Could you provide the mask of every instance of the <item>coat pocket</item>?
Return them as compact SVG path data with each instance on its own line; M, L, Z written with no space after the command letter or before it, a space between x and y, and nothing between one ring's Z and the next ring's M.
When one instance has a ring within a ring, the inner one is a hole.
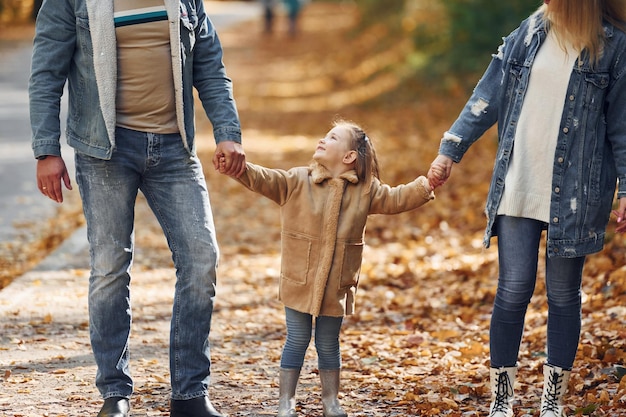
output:
M282 279L301 285L305 285L315 273L315 265L311 261L315 246L320 244L307 236L291 233L283 233L281 241L282 248L281 265L281 273Z
M358 284L359 276L362 260L363 249L364 247L363 242L347 242L343 245L344 251L341 274L340 288L356 286Z
M596 112L602 111L604 109L605 101L605 97L607 93L610 80L610 77L608 73L584 73L585 85L584 83L585 88L584 103L591 111Z

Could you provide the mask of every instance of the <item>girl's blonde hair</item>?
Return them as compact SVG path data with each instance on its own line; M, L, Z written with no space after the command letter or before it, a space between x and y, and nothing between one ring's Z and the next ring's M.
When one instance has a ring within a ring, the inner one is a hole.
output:
M355 170L360 181L370 181L374 177L380 179L379 174L379 165L374 146L371 139L360 126L353 122L342 119L336 119L333 124L334 127L340 126L348 129L351 133L351 140L349 145L350 149L357 152L357 157L355 163Z
M540 8L543 12L548 28L553 27L559 36L571 42L574 47L581 52L586 51L589 55L589 59L592 65L598 62L602 54L606 35L603 26L603 19L623 30L625 29L626 15L626 4L624 0L551 0L549 6L544 4Z

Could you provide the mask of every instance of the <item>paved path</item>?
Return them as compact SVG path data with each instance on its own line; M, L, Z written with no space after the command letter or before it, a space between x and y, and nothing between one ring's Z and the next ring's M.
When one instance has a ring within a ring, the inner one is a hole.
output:
M0 114L0 183L0 242L12 240L18 236L20 230L15 228L16 223L33 221L53 214L56 206L54 202L40 197L35 181L35 163L30 146L30 131L27 87L31 54L31 41L26 41L0 43Z
M0 292L0 417L80 416L95 415L102 403L93 385L95 369L88 342L87 307L88 251L85 228L80 228L35 268L16 279ZM27 85L32 47L30 41L0 43L0 175L3 179L0 183L0 244L22 239L20 224L43 221L56 213L58 205L40 195L35 183L35 164L30 146ZM159 312L148 312L154 320L150 331L154 336L136 348L138 357L154 359L140 362L139 368L159 367L159 371L146 372L152 380L138 382L151 388L158 403L145 405L149 415L166 415L167 393L161 395L154 383L162 384L166 379L167 362L156 360L150 351L168 344L160 336L167 335L171 293L162 288L172 289L172 269L164 268L160 273L154 270L136 273L138 295L135 301L137 310L146 312L147 306L159 299ZM255 18L260 14L257 2L227 2L207 1L207 9L219 31L235 23ZM64 144L63 153L74 183L72 150ZM139 404L135 404L135 416L141 415ZM141 401L141 388L135 399Z

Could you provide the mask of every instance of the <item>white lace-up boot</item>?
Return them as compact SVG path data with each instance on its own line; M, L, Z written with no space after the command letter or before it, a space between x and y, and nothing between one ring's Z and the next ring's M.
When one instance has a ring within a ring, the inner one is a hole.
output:
M541 408L540 417L564 417L565 415L563 411L563 398L567 390L569 380L571 372L555 366L545 364L543 368L544 378L543 394L541 400Z
M513 408L512 404L514 399L514 392L513 390L517 371L517 367L503 367L499 368L490 368L490 384L492 396L492 401L490 407L489 417L513 417Z

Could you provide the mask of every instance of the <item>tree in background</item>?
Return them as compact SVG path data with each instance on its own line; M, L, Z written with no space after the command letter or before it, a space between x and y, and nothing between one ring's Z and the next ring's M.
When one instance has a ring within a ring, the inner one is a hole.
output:
M378 24L386 25L390 34L402 30L402 36L412 37L415 46L414 51L407 59L407 63L415 68L415 72L430 76L461 77L468 74L482 72L504 36L508 35L521 21L540 5L540 0L509 0L505 1L483 0L441 0L437 1L419 0L355 0L361 12L361 21L363 26Z
M387 23L393 26L400 20L406 6L405 3L411 0L387 0L383 1L377 0L355 0L361 12L362 21L364 25L369 25L377 23Z
M540 1L520 0L497 1L489 0L443 0L443 4L447 11L450 23L447 28L450 43L450 47L446 54L439 57L448 63L448 70L464 72L482 71L501 42L501 38L507 35L518 26L519 22L539 6Z
M34 21L41 6L43 0L31 0L27 1L23 0L0 0L0 27L9 27L12 25L25 23L30 20Z

